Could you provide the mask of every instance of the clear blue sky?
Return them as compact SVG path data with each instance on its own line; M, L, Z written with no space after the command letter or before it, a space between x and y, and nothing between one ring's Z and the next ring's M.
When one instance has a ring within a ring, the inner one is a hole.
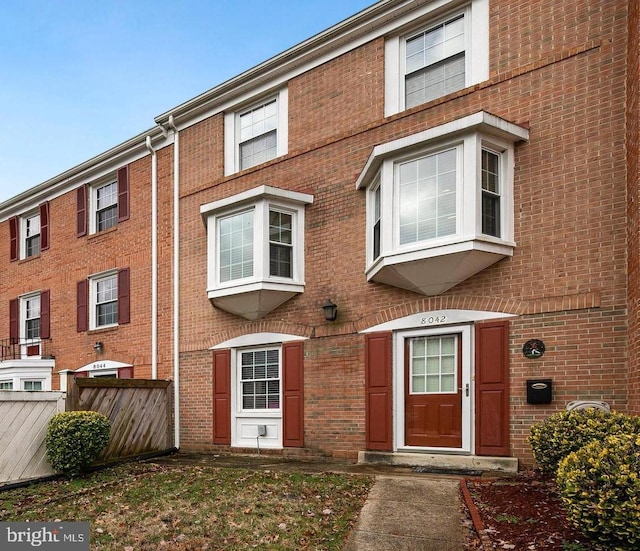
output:
M41 183L154 126L154 117L295 45L373 4L375 0L281 0L275 1L191 0L1 0L0 10L0 202Z

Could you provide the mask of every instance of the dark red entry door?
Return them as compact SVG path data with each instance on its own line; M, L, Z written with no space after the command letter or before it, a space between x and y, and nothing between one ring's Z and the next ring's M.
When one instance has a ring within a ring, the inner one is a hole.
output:
M405 444L409 446L462 448L462 395L461 342L462 338L460 334L414 337L405 339Z

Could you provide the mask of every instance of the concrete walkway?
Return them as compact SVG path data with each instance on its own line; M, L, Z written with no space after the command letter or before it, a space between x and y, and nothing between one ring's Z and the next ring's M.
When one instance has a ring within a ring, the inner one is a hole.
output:
M381 551L386 550L401 551L462 551L464 543L464 532L459 493L459 478L421 474L412 476L377 475L376 481L360 514L360 518L345 547L345 551Z

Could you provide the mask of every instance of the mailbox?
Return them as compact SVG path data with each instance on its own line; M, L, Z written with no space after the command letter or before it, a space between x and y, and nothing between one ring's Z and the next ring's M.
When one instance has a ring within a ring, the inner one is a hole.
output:
M552 379L535 379L535 380L526 380L527 390L527 403L532 404L547 404L552 402Z

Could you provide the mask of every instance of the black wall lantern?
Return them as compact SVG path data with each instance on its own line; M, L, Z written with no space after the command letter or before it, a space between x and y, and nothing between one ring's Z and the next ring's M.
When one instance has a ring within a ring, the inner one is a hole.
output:
M98 354L102 353L104 346L103 342L99 341L93 345L94 351Z
M337 305L333 303L329 298L322 307L324 312L325 320L330 321L334 321L337 316Z

